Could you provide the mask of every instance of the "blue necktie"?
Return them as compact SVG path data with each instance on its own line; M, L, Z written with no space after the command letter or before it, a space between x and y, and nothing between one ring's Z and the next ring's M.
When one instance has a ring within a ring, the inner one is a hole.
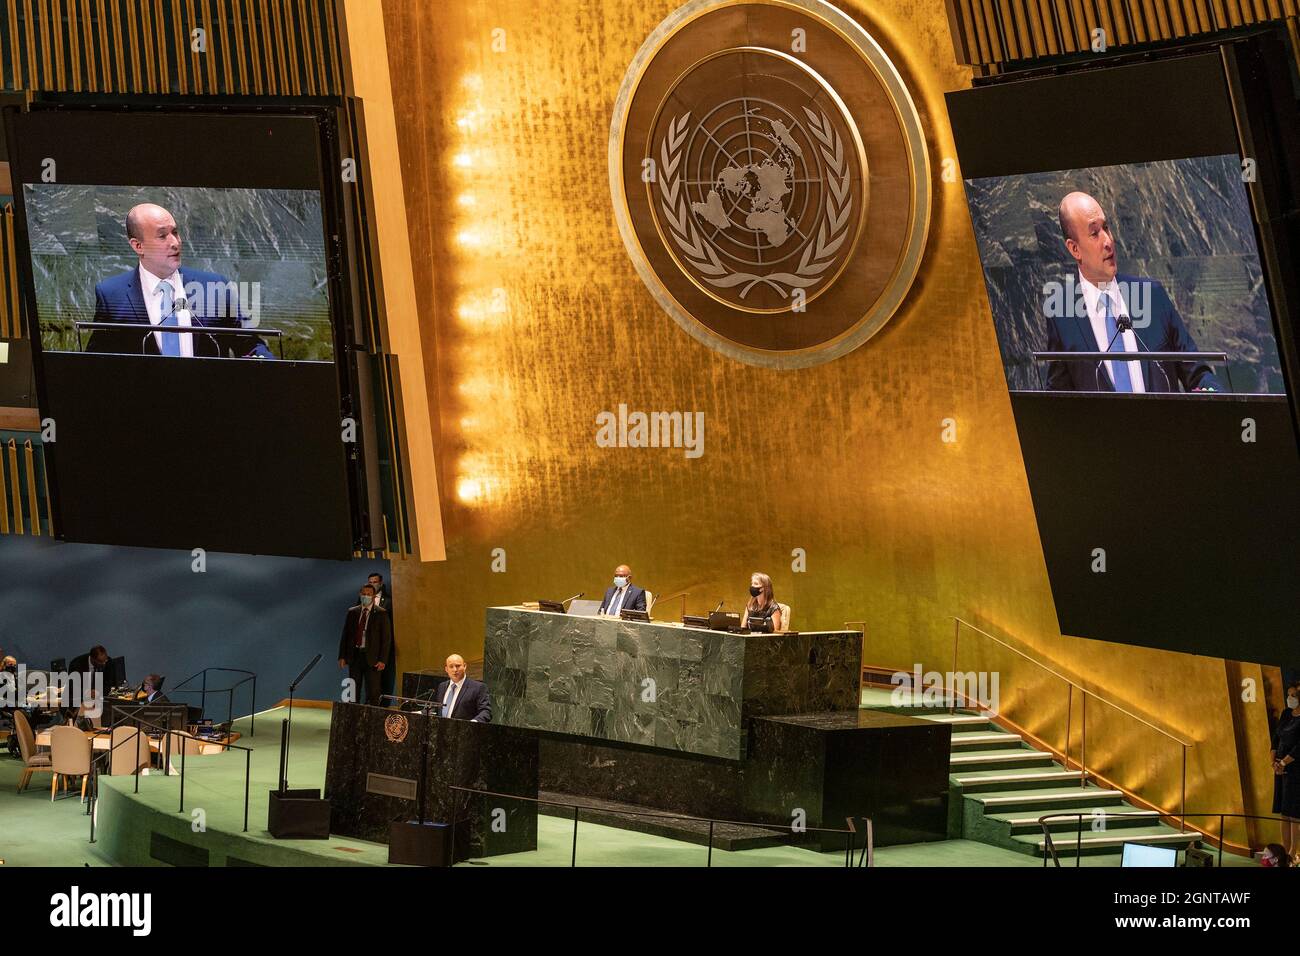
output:
M1117 336L1118 328L1112 309L1111 296L1107 293L1103 293L1105 304L1105 328L1108 342L1112 344L1107 351L1126 351L1124 340L1121 336ZM1132 393L1133 389L1128 362L1124 361L1112 361L1111 366L1113 370L1114 388L1116 392Z
M175 291L170 281L162 280L154 290L162 296L161 303L162 326L176 328L178 324L174 308ZM162 338L161 355L175 357L181 357L181 347L179 335L163 333Z
M454 702L457 687L453 684L449 684L449 689L442 706L440 716L444 717L448 717Z

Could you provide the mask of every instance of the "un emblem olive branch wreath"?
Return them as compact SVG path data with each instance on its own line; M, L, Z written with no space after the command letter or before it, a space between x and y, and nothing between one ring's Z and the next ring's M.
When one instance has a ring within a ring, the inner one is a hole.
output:
M827 215L815 240L807 244L796 270L763 276L729 270L696 228L678 170L686 137L690 112L670 122L661 146L659 183L661 195L661 207L673 238L688 263L702 274L703 280L722 289L744 284L738 295L742 300L756 284L766 284L788 299L794 288L808 288L820 282L848 235L853 199L849 184L849 170L841 138L824 112L819 115L804 106L811 133L818 142L821 155L831 175L827 181Z

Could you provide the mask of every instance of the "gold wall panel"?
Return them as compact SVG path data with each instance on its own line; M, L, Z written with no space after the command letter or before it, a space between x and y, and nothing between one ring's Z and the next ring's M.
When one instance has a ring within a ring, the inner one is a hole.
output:
M691 612L742 602L752 570L767 571L800 629L830 628L865 619L867 663L944 670L951 666L954 615L1009 638L1091 688L1194 743L1188 762L1189 810L1239 810L1245 803L1224 661L1060 636L962 187L941 179L942 159L955 156L942 93L971 85L971 70L954 62L948 16L940 0L842 4L883 46L913 92L930 148L934 208L926 259L906 301L888 325L860 349L824 366L785 371L744 366L697 343L654 303L623 248L611 208L605 155L613 101L631 57L675 4L640 0L553 0L547 4L494 0L435 5L409 0L382 0L417 303L440 474L447 561L394 561L400 669L438 666L451 651L481 656L485 606L603 591L616 564L629 562L639 583L667 597L685 589ZM1177 806L1182 755L1114 714L1089 712L1088 759L1164 808ZM1063 739L1067 700L1061 684L994 645L964 636L959 667L1000 670L1003 711L1044 739ZM595 417L622 404L632 409L705 412L704 454L689 460L679 448L598 448ZM957 420L957 442L940 440L945 418ZM806 573L790 568L795 548L806 549Z

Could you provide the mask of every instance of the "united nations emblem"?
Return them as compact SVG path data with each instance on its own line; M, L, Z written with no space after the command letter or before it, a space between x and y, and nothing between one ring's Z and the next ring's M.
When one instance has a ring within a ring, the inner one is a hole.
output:
M695 338L741 361L776 367L801 367L841 356L873 335L898 308L919 266L929 219L929 170L919 118L900 76L882 50L860 25L822 0L695 0L670 15L649 37L631 64L616 104L610 147L611 184L620 231L639 273L661 306ZM745 41L732 47L724 44L731 36Z
M385 735L390 742L399 743L405 739L409 730L408 718L402 713L394 713L386 717L384 724Z

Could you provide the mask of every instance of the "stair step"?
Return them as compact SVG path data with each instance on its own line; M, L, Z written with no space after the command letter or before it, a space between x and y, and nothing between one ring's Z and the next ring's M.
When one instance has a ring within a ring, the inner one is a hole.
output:
M952 781L962 788L965 794L991 790L1004 791L1011 787L1026 789L1037 787L1057 787L1081 780L1083 772L1079 770L1064 770L1054 765L1050 768L1025 770L983 771L965 772L951 775Z
M1033 766L1053 763L1055 759L1054 754L1022 747L1014 750L985 750L953 753L950 758L950 766L951 770L982 768L993 769L1000 767Z
M999 732L981 732L954 732L951 737L951 745L954 749L959 748L964 749L1019 748L1023 746L1022 737L1018 734Z
M1157 811L1137 810L1122 804L1122 809L1115 807L1045 808L1043 814L1014 811L1002 813L986 814L987 819L999 820L1009 824L1013 831L1031 829L1041 833L1040 816L1059 810L1063 812L1083 812L1083 832L1085 836L1095 833L1100 835L1113 830L1140 827L1148 827L1160 821L1160 815ZM1078 820L1071 816L1048 821L1048 825L1053 831L1060 830L1074 834L1078 827ZM1104 814L1105 830L1099 832L1092 829L1094 812Z
M1111 851L1119 848L1125 843L1173 846L1181 848L1201 838L1200 834L1194 831L1182 833L1165 826L1155 827L1126 829L1118 833L1110 832L1097 834L1085 831L1081 841L1081 850L1084 854ZM1012 839L1031 848L1039 854L1046 852L1045 841L1040 832L1035 834L1015 835ZM1076 840L1072 837L1068 839L1053 839L1057 854L1063 856L1073 856L1076 852Z
M1026 811L1040 809L1044 813L1060 808L1071 809L1082 807L1127 806L1123 802L1124 796L1121 791L1090 786L1076 786L1071 787L1024 790L992 791L972 795L968 798L983 804L985 814L992 812Z
M959 714L954 715L944 714L928 714L918 715L925 719L957 726L977 725L990 723L989 718L975 714Z

